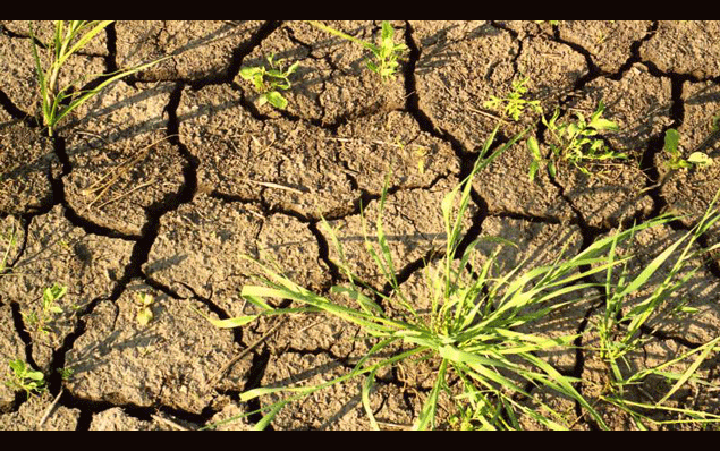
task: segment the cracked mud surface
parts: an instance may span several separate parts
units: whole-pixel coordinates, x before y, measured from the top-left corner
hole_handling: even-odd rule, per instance
[[[0,384],[0,429],[103,430],[196,429],[259,407],[238,402],[238,394],[251,388],[328,380],[349,371],[368,348],[358,329],[337,319],[310,315],[292,317],[282,322],[267,317],[237,329],[216,329],[196,311],[222,319],[249,312],[239,293],[255,271],[240,254],[272,258],[298,284],[329,296],[329,287],[344,280],[334,261],[338,258],[320,219],[325,217],[336,230],[352,269],[378,291],[390,289],[363,246],[361,207],[373,225],[386,175],[392,170],[383,222],[400,281],[410,293],[419,285],[425,261],[446,242],[439,201],[470,172],[476,154],[496,123],[479,109],[485,99],[508,92],[516,76],[528,76],[529,95],[547,105],[590,112],[603,99],[606,117],[619,122],[620,132],[606,137],[610,147],[630,153],[636,163],[616,167],[608,178],[589,179],[567,167],[555,181],[543,172],[534,183],[526,178],[531,159],[523,144],[510,148],[474,179],[472,200],[464,226],[465,240],[496,235],[519,243],[519,249],[500,256],[509,269],[525,257],[537,264],[552,262],[563,244],[576,253],[617,228],[673,210],[689,216],[640,237],[645,260],[650,261],[661,244],[686,232],[705,211],[720,185],[720,163],[703,170],[667,171],[661,151],[665,129],[678,128],[684,155],[700,150],[715,158],[720,152],[711,121],[720,111],[720,21],[561,21],[559,26],[529,21],[391,21],[396,37],[410,49],[397,78],[385,85],[365,67],[363,49],[298,21],[244,21],[118,21],[68,64],[67,81],[89,73],[105,73],[167,54],[174,58],[108,87],[61,123],[53,140],[43,135],[36,112],[37,92],[31,46],[25,21],[0,21],[0,230],[17,232],[17,246],[8,249],[9,274],[0,276],[0,359],[20,358],[45,375],[49,390],[33,398]],[[642,354],[629,357],[629,366],[644,367],[668,360],[718,336],[720,329],[720,266],[711,262],[695,274],[683,294],[699,312],[686,320],[653,319]],[[370,429],[360,399],[360,383],[353,380],[286,407],[271,425],[275,429]],[[369,402],[381,427],[392,429],[412,425],[431,389],[431,365],[380,373]],[[240,67],[260,64],[270,52],[300,65],[287,94],[287,111],[258,107],[252,86],[237,75]],[[531,332],[546,336],[580,333],[586,346],[598,338],[590,331],[600,312],[590,293],[587,299],[559,310]],[[583,378],[587,396],[603,379],[603,364],[591,350],[540,355],[562,372]],[[719,414],[717,353],[699,369],[716,388],[679,391],[673,403]],[[59,305],[63,311],[47,333],[30,326],[26,314],[41,311],[42,291],[57,282],[69,288]],[[380,21],[328,21],[329,25],[365,40],[378,39]],[[153,295],[153,321],[142,327],[136,320],[138,293]],[[577,414],[574,403],[539,389],[533,394],[571,416]],[[501,142],[540,118],[530,111],[521,122],[502,130]],[[627,418],[611,410],[602,413],[616,430],[630,427]],[[252,416],[219,427],[232,430],[251,427],[259,418]],[[716,227],[697,243],[706,248],[720,242]],[[444,398],[437,416],[441,424],[452,412],[452,403]],[[426,149],[422,173],[413,145]],[[652,394],[660,388],[648,380],[638,390]],[[592,422],[580,416],[576,429],[594,429]],[[75,374],[63,381],[58,370],[71,367]],[[41,29],[39,42],[50,37]]]

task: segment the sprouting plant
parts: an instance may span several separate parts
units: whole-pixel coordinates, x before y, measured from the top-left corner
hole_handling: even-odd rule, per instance
[[[686,160],[681,158],[679,148],[680,135],[677,129],[671,128],[666,131],[664,139],[664,145],[663,150],[667,152],[670,157],[670,161],[665,163],[669,169],[686,169],[696,167],[704,167],[712,164],[712,159],[710,159],[708,155],[702,152],[693,152]],[[715,121],[714,126],[717,126],[717,121]]]
[[[608,266],[605,290],[606,295],[604,314],[596,326],[599,337],[599,352],[608,369],[610,382],[603,390],[602,399],[629,413],[637,426],[642,430],[651,424],[662,424],[646,414],[658,411],[683,415],[700,423],[720,423],[720,416],[690,409],[682,409],[664,403],[689,380],[699,381],[694,375],[701,363],[709,357],[710,353],[720,351],[720,336],[668,361],[653,367],[643,369],[629,375],[623,374],[620,363],[625,363],[625,367],[630,368],[625,359],[633,352],[641,351],[646,340],[640,330],[651,320],[661,306],[671,313],[677,312],[692,315],[698,310],[687,306],[687,300],[681,296],[673,296],[702,266],[692,261],[697,257],[707,254],[720,247],[720,244],[694,252],[693,247],[699,237],[712,227],[720,218],[720,214],[715,210],[720,190],[704,215],[695,227],[659,254],[633,278],[627,271],[627,262],[630,257],[617,258],[616,253],[621,236],[627,239],[627,232],[614,235],[609,255],[609,262],[624,262],[616,283],[613,284],[615,264]],[[628,388],[652,376],[668,381],[672,386],[661,398],[652,403],[630,401],[627,396]],[[624,308],[623,302],[645,287],[660,267],[670,262],[671,256],[679,250],[679,255],[675,260],[663,281],[654,287],[651,294],[629,308]],[[663,215],[631,229],[631,238],[638,230],[667,223],[676,218],[672,215]],[[680,362],[686,362],[695,359],[683,373],[673,372],[670,367]],[[668,420],[665,424],[682,422],[684,420]]]
[[[151,307],[154,301],[153,296],[145,293],[137,293],[135,302],[136,306],[136,320],[142,327],[148,324],[154,319],[154,315]]]
[[[588,121],[581,112],[575,112],[576,119],[557,123],[560,111],[556,109],[549,121],[542,115],[542,122],[546,127],[549,135],[550,157],[546,159],[542,156],[537,142],[534,137],[528,138],[526,144],[533,157],[529,174],[530,179],[533,179],[538,169],[546,165],[549,173],[554,179],[557,175],[558,164],[563,163],[571,164],[587,175],[593,175],[587,168],[585,164],[601,162],[613,159],[627,159],[627,153],[610,151],[608,147],[601,138],[597,137],[599,131],[610,130],[617,130],[618,126],[615,122],[601,117],[604,110],[604,105],[601,101],[598,107]]]
[[[70,381],[75,373],[75,369],[71,367],[65,367],[57,369],[58,374],[60,374],[61,380],[65,382]]]
[[[67,293],[68,288],[55,283],[51,287],[43,290],[42,307],[42,312],[39,316],[36,312],[22,313],[24,319],[28,326],[37,328],[41,332],[46,334],[50,332],[49,325],[53,320],[54,315],[58,315],[62,313],[62,309],[55,302],[59,300]]]
[[[502,98],[492,95],[489,100],[484,102],[483,106],[492,110],[502,112],[504,117],[511,116],[513,120],[518,121],[521,114],[528,106],[536,112],[541,112],[540,101],[536,100],[532,101],[526,100],[522,98],[528,89],[525,85],[528,80],[528,76],[519,80],[513,81],[513,91],[508,94],[506,98]],[[504,108],[501,107],[504,103]]]
[[[56,20],[54,34],[51,42],[47,47],[47,54],[48,66],[44,68],[38,52],[32,21],[29,22],[29,32],[32,39],[32,46],[35,63],[35,68],[40,90],[43,125],[47,127],[49,136],[53,136],[53,131],[62,119],[112,82],[145,69],[167,58],[163,58],[125,70],[120,70],[110,74],[95,74],[90,77],[99,81],[96,87],[85,91],[79,90],[80,85],[84,82],[85,77],[71,82],[66,86],[60,86],[59,82],[62,69],[72,55],[80,51],[96,36],[114,21],[108,20],[87,21],[83,20]]]
[[[287,91],[291,86],[289,76],[293,74],[297,69],[299,62],[296,62],[284,71],[281,67],[283,59],[274,62],[274,55],[272,52],[267,58],[270,66],[270,70],[263,67],[244,67],[240,69],[239,74],[243,79],[252,81],[256,92],[260,94],[260,98],[258,102],[259,107],[268,102],[276,108],[284,110],[287,106],[288,101],[282,95],[279,90]]]
[[[398,61],[404,51],[408,50],[407,45],[403,43],[395,44],[393,39],[394,29],[386,19],[382,23],[380,46],[359,39],[316,21],[308,20],[305,21],[329,33],[358,44],[371,51],[374,60],[366,60],[366,64],[369,69],[381,76],[383,82],[387,82],[395,77],[399,64]]]
[[[12,370],[11,379],[4,382],[10,388],[14,390],[23,390],[30,396],[36,393],[41,393],[44,389],[44,373],[37,371],[33,371],[22,359],[8,360],[9,365]]]

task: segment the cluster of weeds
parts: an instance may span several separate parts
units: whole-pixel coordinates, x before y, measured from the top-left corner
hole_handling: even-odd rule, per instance
[[[373,56],[373,60],[366,60],[366,66],[381,77],[384,82],[394,79],[401,59],[402,53],[408,50],[407,44],[401,43],[395,44],[393,36],[395,31],[387,19],[382,22],[380,45],[367,42],[359,39],[316,21],[308,20],[306,22],[329,33],[355,43],[359,44],[371,52]]]
[[[240,401],[248,401],[272,394],[288,393],[287,397],[262,408],[263,419],[254,426],[263,430],[282,408],[317,391],[356,378],[362,379],[362,404],[373,428],[378,428],[368,401],[377,371],[410,362],[438,362],[434,370],[435,382],[412,429],[434,429],[440,395],[444,392],[454,399],[459,413],[452,418],[451,425],[460,429],[521,430],[521,416],[549,429],[571,429],[574,423],[568,416],[529,394],[526,386],[543,387],[573,400],[601,429],[609,429],[596,405],[598,400],[589,400],[574,388],[581,379],[562,374],[536,354],[540,351],[573,348],[577,333],[551,338],[516,331],[518,326],[528,326],[541,321],[552,311],[582,299],[586,289],[602,289],[607,295],[603,319],[597,327],[600,338],[600,351],[612,381],[600,399],[625,410],[641,429],[651,424],[720,422],[720,416],[662,404],[692,377],[711,351],[719,351],[720,337],[667,363],[626,376],[619,371],[617,362],[640,347],[639,331],[662,302],[686,282],[697,269],[679,276],[697,254],[691,252],[693,243],[720,218],[711,205],[701,224],[670,246],[633,278],[626,270],[629,257],[617,257],[616,248],[644,229],[661,226],[676,218],[665,215],[597,240],[576,255],[567,257],[562,248],[553,264],[525,268],[522,263],[505,274],[493,274],[500,247],[489,258],[479,255],[478,243],[492,238],[477,238],[459,255],[463,214],[468,206],[473,177],[501,153],[521,140],[526,130],[490,154],[490,144],[499,128],[495,129],[484,146],[471,174],[445,197],[440,206],[446,230],[447,247],[437,266],[425,266],[425,294],[431,305],[429,314],[419,314],[398,283],[381,217],[387,194],[387,181],[380,199],[380,214],[376,223],[379,251],[366,235],[365,245],[392,289],[390,296],[373,289],[373,295],[404,314],[389,316],[356,284],[357,278],[350,270],[339,241],[332,228],[323,219],[323,225],[339,255],[338,267],[344,272],[348,283],[331,288],[330,292],[343,294],[356,303],[355,307],[345,307],[300,286],[270,266],[258,262],[263,284],[242,287],[242,297],[259,309],[259,313],[210,322],[219,327],[236,327],[246,325],[261,317],[313,312],[331,315],[361,327],[373,345],[350,372],[322,384],[257,388],[240,394]],[[651,375],[660,376],[674,383],[658,403],[650,404],[629,400],[625,388]],[[622,303],[648,286],[649,280],[681,245],[684,249],[665,279],[648,298],[625,312]],[[689,418],[658,423],[645,413],[648,409],[683,415]],[[581,133],[589,127],[603,128],[599,112],[577,129],[581,137],[593,136]],[[692,357],[694,361],[682,374],[668,371],[667,366]],[[267,299],[291,299],[298,307],[272,308]],[[399,342],[409,348],[388,358],[384,351]],[[693,312],[681,302],[675,308],[689,313]],[[452,387],[451,381],[459,381],[461,392]],[[524,398],[535,404],[517,401]],[[459,204],[456,215],[450,213]]]
[[[548,121],[543,114],[541,121],[546,127],[549,138],[550,158],[543,158],[536,140],[533,136],[527,139],[527,146],[533,157],[528,177],[532,180],[539,168],[545,165],[551,177],[556,178],[559,164],[570,164],[588,176],[595,174],[587,167],[593,164],[606,162],[610,160],[627,159],[628,153],[611,151],[599,135],[599,131],[618,130],[617,124],[613,121],[603,118],[604,105],[601,101],[588,120],[581,111],[575,112],[575,119],[565,120],[558,123],[559,109],[555,111]]]
[[[282,110],[286,109],[288,102],[279,91],[287,91],[291,86],[289,78],[297,69],[299,62],[296,62],[285,70],[282,70],[282,66],[283,60],[274,61],[274,54],[271,53],[267,58],[270,68],[269,70],[264,67],[244,67],[240,69],[239,74],[243,79],[252,81],[254,85],[255,90],[260,96],[258,103],[259,106],[269,103],[276,108]]]
[[[599,351],[612,379],[601,399],[629,413],[639,428],[655,421],[643,412],[661,410],[686,415],[694,423],[718,423],[720,416],[664,405],[695,373],[712,352],[720,351],[720,338],[716,338],[664,364],[624,376],[618,364],[642,346],[639,332],[654,312],[698,270],[683,272],[698,253],[692,251],[694,243],[720,218],[713,210],[717,196],[700,223],[682,238],[664,250],[636,276],[627,272],[628,257],[618,257],[616,248],[642,230],[665,224],[675,219],[667,214],[598,240],[574,256],[566,256],[563,247],[554,263],[527,268],[521,264],[503,274],[494,274],[502,246],[488,256],[481,253],[478,245],[488,239],[507,246],[512,244],[496,238],[477,238],[461,250],[463,218],[469,206],[473,178],[500,154],[521,141],[528,129],[492,151],[497,126],[487,139],[469,176],[444,197],[440,206],[447,239],[446,248],[436,265],[429,261],[423,274],[430,313],[418,313],[398,282],[381,216],[388,195],[388,177],[379,200],[380,214],[376,222],[378,248],[366,234],[365,246],[392,288],[389,295],[373,289],[373,297],[403,313],[395,316],[383,311],[351,271],[335,232],[323,218],[322,223],[341,259],[336,263],[348,281],[329,290],[346,296],[356,304],[348,308],[299,285],[270,266],[246,257],[261,268],[261,284],[242,287],[242,297],[257,308],[259,313],[210,322],[219,328],[244,326],[262,317],[303,313],[323,313],[361,327],[372,346],[350,372],[322,384],[256,388],[240,394],[242,403],[272,394],[289,394],[286,398],[244,415],[263,414],[255,428],[264,429],[285,406],[330,386],[358,378],[362,380],[362,404],[372,426],[379,430],[369,400],[377,372],[409,362],[436,362],[433,386],[413,427],[416,431],[435,428],[440,396],[445,392],[456,404],[458,413],[450,424],[460,429],[521,429],[520,417],[526,417],[549,429],[571,429],[574,424],[569,417],[529,394],[528,386],[546,388],[572,400],[599,428],[608,429],[596,406],[575,388],[581,379],[563,374],[536,354],[542,351],[573,348],[578,334],[550,338],[517,331],[518,327],[535,325],[552,312],[582,298],[584,289],[602,289],[606,296],[602,319],[596,327],[600,338]],[[30,23],[30,31],[41,97],[43,122],[51,136],[59,121],[112,81],[149,67],[160,60],[111,74],[99,74],[97,88],[79,92],[80,80],[64,87],[57,86],[63,64],[113,21],[56,21],[54,39],[48,47],[49,67],[43,68]],[[626,153],[611,151],[598,132],[618,129],[615,122],[601,117],[605,106],[601,103],[588,119],[579,111],[573,119],[560,121],[558,108],[549,120],[541,116],[548,135],[549,156],[544,157],[534,136],[524,141],[533,158],[528,176],[532,179],[542,167],[554,178],[560,164],[569,164],[589,175],[588,164],[627,157]],[[408,46],[393,43],[393,28],[383,20],[380,46],[365,42],[315,21],[307,23],[360,45],[373,53],[366,66],[386,81],[395,77],[401,54]],[[268,58],[270,68],[242,68],[238,75],[253,82],[262,104],[269,103],[280,110],[286,108],[287,101],[280,92],[290,88],[289,77],[297,70],[298,62],[283,70],[272,54]],[[517,120],[527,107],[542,112],[538,101],[525,101],[527,78],[513,84],[513,91],[505,98],[492,97],[485,105]],[[63,313],[57,303],[68,291],[56,283],[43,291],[42,314],[23,313],[26,323],[47,334],[55,315]],[[672,381],[672,387],[654,404],[629,401],[626,388],[654,375]],[[44,374],[31,369],[23,360],[9,360],[13,374],[7,385],[31,394],[44,390]],[[685,168],[708,164],[707,155],[694,153],[686,160],[679,158],[677,130],[670,129],[665,137],[665,149],[671,156],[671,168]],[[625,301],[647,287],[652,276],[680,250],[680,255],[664,280],[643,301],[629,309],[622,309]],[[153,321],[153,296],[140,293],[136,299],[136,321],[143,326]],[[694,360],[683,373],[671,372],[667,367],[686,359]],[[267,299],[293,300],[297,307],[273,308]],[[402,352],[386,354],[396,343],[406,346]],[[679,312],[694,313],[680,301],[675,307]],[[0,272],[5,270],[9,246],[0,264]],[[60,369],[63,380],[71,376],[71,369]],[[604,274],[604,282],[593,281]]]
[[[94,21],[78,20],[56,20],[53,37],[51,43],[47,45],[47,64],[44,65],[38,53],[36,40],[32,21],[29,22],[29,32],[32,39],[36,74],[39,83],[43,124],[47,129],[50,137],[60,121],[70,113],[99,92],[106,86],[119,79],[151,67],[165,58],[160,59],[128,69],[120,70],[110,74],[96,74],[89,76],[93,81],[97,81],[97,86],[89,90],[84,91],[79,89],[85,82],[85,77],[71,82],[66,86],[60,86],[59,82],[62,69],[72,55],[77,54],[96,36],[114,21],[110,20],[98,20]]]
[[[45,388],[44,373],[37,371],[35,371],[21,359],[15,359],[13,360],[9,360],[8,363],[12,371],[10,379],[6,380],[5,383],[11,390],[22,390],[26,392],[28,396],[42,392]]]

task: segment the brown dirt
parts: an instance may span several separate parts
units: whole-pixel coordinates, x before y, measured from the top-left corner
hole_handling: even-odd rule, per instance
[[[412,49],[395,80],[385,85],[365,67],[363,49],[299,21],[119,21],[84,52],[69,59],[66,81],[170,54],[174,57],[127,80],[114,83],[64,121],[51,141],[38,125],[37,84],[26,22],[0,20],[0,232],[17,230],[18,246],[9,252],[10,272],[0,276],[0,379],[5,378],[6,359],[21,358],[46,375],[49,390],[33,398],[0,383],[0,430],[193,430],[260,407],[236,401],[247,388],[322,381],[348,372],[371,345],[357,328],[316,314],[264,319],[233,330],[213,328],[200,313],[223,318],[251,312],[239,293],[255,273],[241,254],[271,258],[298,284],[329,296],[329,287],[343,280],[322,217],[335,228],[354,272],[380,291],[386,282],[364,248],[361,214],[364,210],[373,231],[384,180],[391,170],[384,218],[393,260],[412,299],[422,287],[423,261],[446,244],[439,201],[469,173],[476,153],[497,123],[481,104],[508,91],[516,77],[528,76],[529,98],[542,100],[547,115],[557,105],[589,114],[602,99],[608,118],[618,122],[622,131],[605,137],[610,147],[631,154],[632,162],[612,167],[608,177],[591,179],[566,167],[555,181],[542,172],[533,183],[526,178],[531,159],[524,144],[511,148],[477,176],[463,234],[514,239],[520,248],[500,255],[508,269],[526,257],[537,265],[551,262],[565,243],[572,254],[618,228],[672,210],[689,214],[684,220],[639,237],[642,262],[648,263],[664,244],[683,235],[708,206],[720,185],[720,164],[697,170],[667,171],[661,151],[665,129],[678,128],[684,156],[699,150],[716,157],[720,152],[711,122],[720,111],[719,21],[561,21],[559,26],[531,21],[392,21],[396,37]],[[689,318],[652,317],[642,352],[628,356],[628,371],[656,365],[717,337],[720,326],[720,267],[714,261],[702,267],[681,294],[699,313]],[[360,396],[361,379],[321,391],[283,410],[271,428],[369,430]],[[432,361],[380,374],[369,400],[382,429],[404,429],[413,424],[431,388]],[[237,75],[240,67],[261,64],[269,53],[300,65],[293,78],[286,112],[258,106],[252,86]],[[591,295],[556,312],[536,327],[521,330],[551,337],[579,332],[585,345],[595,344],[600,311]],[[590,349],[539,355],[560,370],[581,377],[586,395],[597,396],[607,379],[607,368]],[[719,414],[717,352],[699,370],[712,386],[692,385],[670,401]],[[69,288],[59,305],[63,311],[45,333],[27,322],[24,314],[41,311],[42,291],[56,282]],[[577,415],[574,403],[540,388],[532,394],[575,420],[576,429],[593,429],[593,422]],[[380,21],[328,21],[329,25],[366,40],[378,39]],[[145,327],[136,322],[138,294],[153,295],[153,320]],[[599,403],[599,411],[613,429],[633,428],[628,416]],[[506,124],[499,141],[539,122],[539,114],[530,112],[517,124]],[[657,396],[660,382],[648,380],[632,396]],[[250,428],[259,418],[252,416],[221,426],[229,431]],[[445,428],[454,404],[443,398],[437,424]],[[717,226],[697,244],[708,248],[720,240]],[[75,370],[67,381],[59,378],[62,367]],[[519,419],[526,428],[538,428],[528,417]],[[47,22],[38,37],[49,38]],[[0,240],[0,257],[8,249]]]

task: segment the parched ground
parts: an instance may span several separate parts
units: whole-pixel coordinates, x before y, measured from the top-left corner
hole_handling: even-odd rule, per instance
[[[249,312],[239,292],[256,271],[241,255],[270,257],[298,284],[321,293],[344,280],[323,217],[335,228],[354,272],[378,290],[389,290],[381,273],[364,251],[361,210],[374,222],[386,176],[391,173],[384,215],[386,232],[401,282],[410,292],[418,287],[424,264],[446,240],[440,208],[442,197],[466,177],[498,119],[482,105],[491,96],[504,96],[519,77],[528,77],[528,98],[541,101],[547,115],[554,110],[591,112],[603,100],[606,117],[617,122],[621,130],[605,137],[612,149],[629,153],[631,161],[613,167],[609,177],[590,178],[564,167],[556,180],[541,172],[533,182],[526,176],[532,158],[523,144],[512,147],[475,178],[465,237],[498,236],[519,243],[518,252],[504,256],[508,268],[527,257],[532,262],[551,262],[563,246],[576,253],[620,227],[670,211],[688,214],[683,220],[641,238],[648,260],[663,244],[686,233],[707,208],[720,187],[720,163],[704,169],[668,171],[662,141],[667,128],[678,128],[682,155],[701,150],[715,158],[720,152],[714,118],[720,116],[720,21],[562,21],[557,25],[527,21],[391,21],[396,37],[410,48],[396,78],[385,84],[364,65],[368,54],[360,47],[299,21],[252,21],[117,21],[69,62],[60,83],[169,55],[173,58],[109,86],[62,122],[52,140],[41,129],[31,41],[25,21],[0,21],[0,253],[9,268],[0,275],[0,379],[10,378],[9,359],[20,358],[45,375],[48,390],[34,397],[0,383],[0,430],[158,430],[197,429],[260,407],[260,402],[238,403],[240,392],[261,386],[319,382],[348,372],[368,348],[358,329],[335,319],[309,315],[264,319],[236,329],[217,329],[203,317],[227,318]],[[631,356],[629,365],[652,366],[697,347],[720,335],[720,266],[711,260],[698,271],[685,294],[699,313],[683,322],[658,319],[647,332],[643,355]],[[349,381],[287,406],[271,424],[272,429],[370,429],[361,402],[361,381]],[[552,336],[579,332],[588,348],[544,356],[555,368],[583,379],[588,397],[603,380],[604,365],[590,350],[599,306],[589,298],[554,313],[536,332]],[[402,368],[379,376],[369,401],[382,428],[402,429],[412,425],[430,391],[428,369]],[[269,53],[297,65],[285,112],[258,105],[252,85],[237,75],[241,67],[263,65]],[[714,352],[700,369],[710,384],[687,389],[677,404],[720,414],[718,354]],[[28,318],[42,314],[43,291],[57,283],[69,288],[45,332]],[[329,25],[369,42],[379,39],[381,21],[326,21]],[[504,142],[525,126],[539,123],[539,114],[529,111],[522,121],[503,128],[496,142]],[[139,299],[150,294],[153,318],[146,326],[137,321]],[[628,418],[609,409],[602,413],[613,429],[629,428]],[[578,412],[572,402],[537,392],[570,416]],[[236,431],[250,427],[259,420],[253,415],[219,427]],[[720,241],[716,227],[697,242],[706,249]],[[48,22],[42,24],[37,38],[42,45],[50,38]],[[579,416],[576,429],[594,429],[591,419]],[[452,410],[452,403],[442,399],[440,419]]]

